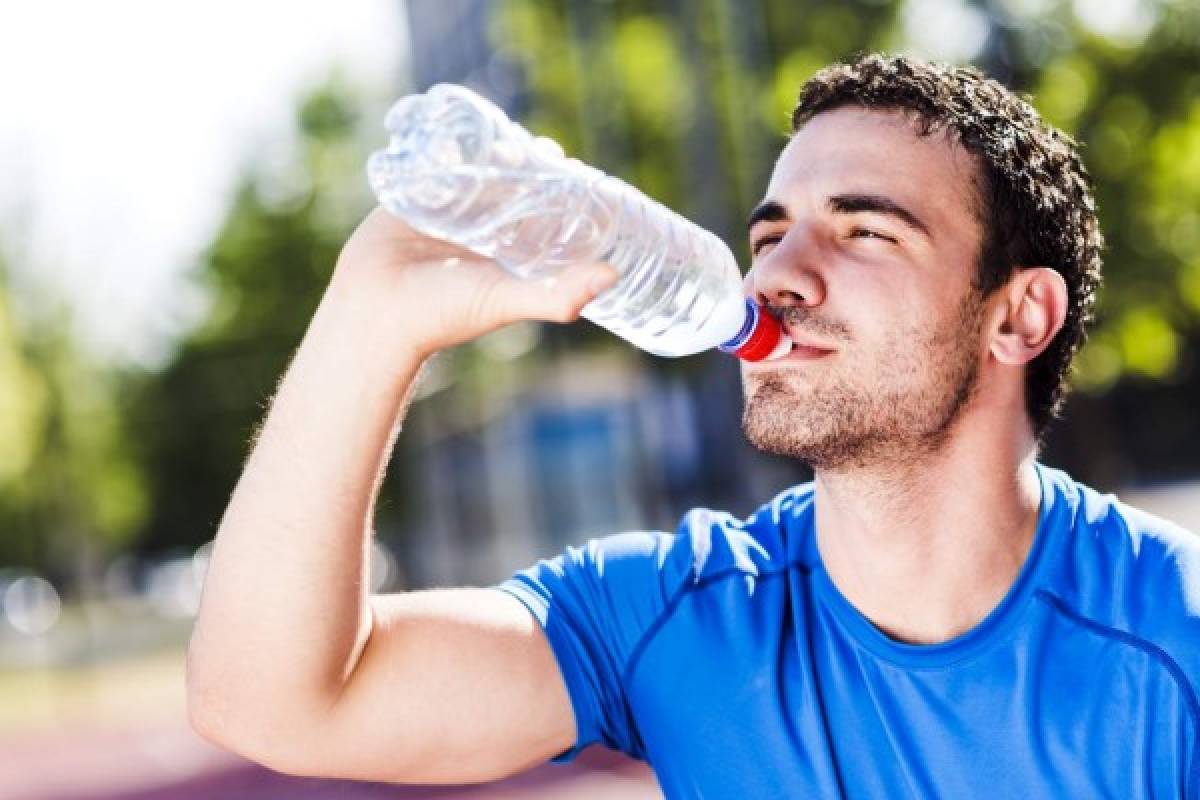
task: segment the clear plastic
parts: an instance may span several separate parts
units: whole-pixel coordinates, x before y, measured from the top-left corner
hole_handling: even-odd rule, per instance
[[[731,351],[749,334],[751,310],[742,295],[742,277],[732,254],[720,239],[622,181],[570,157],[551,139],[533,136],[486,99],[460,85],[438,84],[425,93],[403,97],[389,110],[384,123],[391,136],[387,147],[370,155],[367,168],[370,185],[382,205],[420,231],[457,243],[494,260],[522,278],[551,276],[573,261],[605,261],[616,267],[622,277],[585,307],[580,315],[647,351],[660,356],[683,356],[722,345]]]

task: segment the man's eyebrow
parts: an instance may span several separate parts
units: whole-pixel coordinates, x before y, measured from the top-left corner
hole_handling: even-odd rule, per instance
[[[840,194],[828,197],[828,207],[833,211],[839,213],[871,212],[892,216],[928,238],[932,238],[929,227],[916,215],[895,201],[885,196],[868,194]]]
[[[771,201],[766,201],[755,208],[748,217],[747,228],[747,232],[760,222],[771,221],[785,221],[790,218],[785,208],[777,202]]]

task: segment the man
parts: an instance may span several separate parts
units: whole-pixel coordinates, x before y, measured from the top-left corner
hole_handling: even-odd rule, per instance
[[[354,234],[277,395],[219,530],[189,656],[189,706],[195,727],[213,740],[284,772],[404,782],[464,782],[496,779],[599,742],[651,763],[667,797],[1200,797],[1200,540],[1036,462],[1039,439],[1062,402],[1068,366],[1082,339],[1098,283],[1100,243],[1088,178],[1070,139],[1044,124],[1026,103],[974,71],[870,56],[819,72],[801,91],[792,134],[750,224],[753,260],[745,291],[778,311],[798,346],[787,360],[743,366],[746,435],[758,447],[812,464],[815,481],[786,490],[745,520],[702,509],[687,514],[676,533],[626,533],[588,542],[491,587],[368,597],[365,561],[375,492],[419,365],[433,353],[519,318],[568,320],[614,276],[605,265],[580,264],[550,288],[521,282],[462,250],[419,236],[377,209]]]

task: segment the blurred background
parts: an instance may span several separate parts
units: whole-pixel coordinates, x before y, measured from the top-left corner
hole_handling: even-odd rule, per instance
[[[1109,243],[1097,327],[1077,363],[1074,394],[1042,460],[1194,530],[1200,522],[1200,6],[1193,0],[363,0],[332,6],[311,0],[186,3],[47,1],[0,6],[0,163],[6,189],[0,197],[0,798],[505,796],[656,796],[644,768],[593,752],[578,767],[546,767],[489,789],[427,790],[285,778],[215,750],[186,728],[182,660],[216,527],[274,387],[318,302],[341,244],[372,204],[363,169],[367,153],[385,144],[381,117],[394,98],[445,80],[470,85],[578,157],[623,178],[725,238],[745,264],[744,217],[763,191],[800,84],[820,66],[867,48],[973,63],[1026,95],[1048,119],[1076,136],[1098,185],[1099,214]],[[646,355],[588,323],[514,326],[435,358],[413,404],[380,497],[371,577],[379,593],[438,585],[485,585],[588,537],[634,528],[671,529],[686,509],[700,504],[744,515],[785,486],[809,478],[803,467],[755,452],[741,439],[738,366],[718,353],[671,360]]]

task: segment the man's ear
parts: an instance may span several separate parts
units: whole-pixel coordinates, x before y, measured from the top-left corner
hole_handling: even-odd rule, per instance
[[[1055,270],[1045,267],[1016,268],[1008,283],[998,292],[998,302],[993,311],[990,350],[993,356],[1002,363],[1017,366],[1027,364],[1044,351],[1064,324],[1068,302],[1068,291],[1063,277]]]

